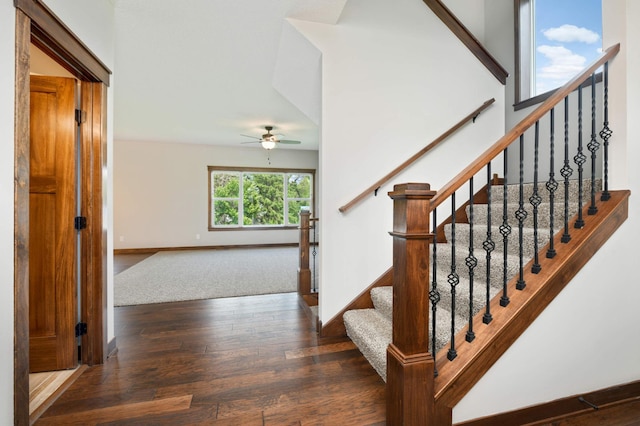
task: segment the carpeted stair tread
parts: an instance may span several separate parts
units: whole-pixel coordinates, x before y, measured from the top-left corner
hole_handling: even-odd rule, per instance
[[[386,350],[392,339],[392,321],[376,309],[358,309],[345,312],[343,318],[348,337],[352,340],[382,378],[386,381]],[[436,319],[437,323],[436,327],[439,331],[436,335],[436,353],[450,342],[451,313],[445,309],[438,309]],[[456,333],[467,324],[465,319],[456,315]],[[387,288],[379,294],[388,292]],[[378,287],[383,289],[386,287]]]
[[[345,312],[343,318],[348,337],[352,340],[381,377],[386,381],[386,351],[388,346],[392,340],[392,321],[375,309],[359,309]]]

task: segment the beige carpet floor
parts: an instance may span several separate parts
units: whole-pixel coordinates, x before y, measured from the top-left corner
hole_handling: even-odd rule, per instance
[[[297,291],[298,247],[277,247],[269,248],[215,250],[172,251],[159,252],[115,276],[114,302],[115,306],[120,306],[215,298],[277,293],[292,292]]]

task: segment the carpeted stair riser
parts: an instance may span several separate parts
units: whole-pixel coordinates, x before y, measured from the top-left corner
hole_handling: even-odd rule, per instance
[[[549,228],[551,223],[550,208],[550,203],[543,203],[538,206],[538,229]],[[554,231],[564,226],[564,203],[554,203],[554,216],[553,221]],[[473,222],[487,224],[488,207],[485,203],[478,205],[474,205]],[[507,223],[514,229],[518,228],[519,222],[515,214],[519,208],[519,204],[510,202],[507,206]],[[503,203],[498,204],[492,203],[491,214],[491,224],[497,226],[503,224]],[[534,208],[528,201],[522,206],[527,213],[527,215],[523,222],[523,226],[527,228],[533,228],[534,222]],[[569,218],[573,217],[578,211],[578,207],[576,203],[572,203],[568,206]],[[466,212],[468,217],[470,217],[470,209],[467,205]]]
[[[451,255],[451,245],[447,243],[438,243],[436,250],[436,275],[438,284],[446,283],[446,277],[451,271],[453,259]],[[504,279],[504,265],[503,252],[494,250],[491,254],[490,283],[494,286],[502,286]],[[456,254],[456,273],[462,278],[468,279],[470,275],[469,267],[466,264],[466,260],[469,255],[469,247],[457,244],[455,252]],[[473,254],[477,260],[477,266],[473,269],[475,282],[480,280],[484,283],[486,279],[487,252],[480,247],[475,247]],[[519,256],[510,254],[507,254],[507,279],[513,277],[519,270]],[[434,264],[433,252],[430,252],[430,259],[432,269]],[[428,282],[432,283],[432,276]]]
[[[392,286],[372,288],[371,295],[375,308],[349,311],[344,314],[344,321],[347,333],[382,378],[386,381],[386,350],[392,339]],[[436,277],[440,300],[437,305],[436,324],[436,352],[448,345],[451,338],[451,318],[452,300],[451,287],[448,281],[452,263],[451,249],[451,225],[445,225],[445,235],[449,242],[437,244]],[[469,224],[457,223],[456,231],[455,263],[459,281],[456,287],[455,308],[455,333],[459,332],[467,323],[469,316],[469,269],[465,262],[469,252]],[[472,315],[484,309],[486,302],[486,253],[482,244],[487,238],[487,205],[477,204],[474,208],[474,225],[473,229],[474,253],[478,263],[474,270],[473,305]],[[502,222],[503,196],[503,186],[492,186],[492,217],[491,238],[496,247],[491,253],[490,286],[490,299],[501,292],[504,279],[503,240],[499,227]],[[519,191],[518,185],[509,185],[507,194],[508,208],[508,223],[512,228],[507,245],[507,282],[519,273],[519,224],[514,213],[518,209]],[[534,255],[533,207],[528,201],[533,191],[533,184],[524,184],[523,189],[524,207],[528,214],[523,224],[523,263],[527,263]],[[549,241],[549,215],[548,192],[543,184],[539,185],[538,192],[544,203],[538,206],[538,251]],[[554,233],[564,226],[564,184],[561,182],[555,194],[554,213]],[[572,181],[569,188],[571,199],[569,215],[574,216],[578,209],[577,200],[578,186],[577,181]],[[590,182],[583,182],[584,205],[590,202]],[[430,251],[431,266],[433,271],[433,255]],[[601,185],[598,180],[595,185],[598,191]],[[434,278],[430,274],[429,287]]]
[[[531,258],[534,254],[534,229],[530,228],[523,228],[522,236],[523,244],[523,254],[525,258]],[[468,247],[470,240],[470,224],[458,223],[455,228],[456,236],[456,246]],[[487,225],[474,224],[473,231],[473,236],[474,248],[482,248],[484,242],[487,238]],[[519,253],[519,228],[513,228],[507,242],[507,249],[509,253],[516,255]],[[491,226],[491,238],[496,247],[492,253],[503,251],[504,242],[498,226]],[[548,229],[539,229],[537,237],[538,243],[538,250],[542,248],[549,240],[549,233]],[[451,225],[445,225],[445,234],[448,241],[451,241]]]
[[[519,201],[519,185],[510,183],[507,187],[507,202],[517,204]],[[577,180],[569,180],[569,200],[577,205],[578,201],[579,186]],[[495,185],[491,187],[492,203],[502,203],[504,197],[503,190],[503,186],[499,185]],[[591,198],[591,180],[584,180],[582,185],[583,205],[589,202]],[[554,203],[563,203],[565,191],[564,184],[564,180],[558,182],[558,187],[554,194]],[[538,193],[543,203],[548,203],[550,192],[545,188],[546,182],[540,182],[538,185]],[[526,204],[534,191],[534,187],[533,183],[525,183],[523,186],[523,201]],[[594,187],[597,192],[602,190],[602,184],[601,180],[596,180]]]

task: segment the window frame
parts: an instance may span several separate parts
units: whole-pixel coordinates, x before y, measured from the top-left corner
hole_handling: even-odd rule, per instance
[[[301,200],[298,198],[292,198],[288,197],[287,176],[293,174],[305,174],[311,176],[310,212],[315,209],[315,189],[316,181],[315,177],[316,169],[265,168],[244,167],[224,166],[207,166],[208,174],[207,173],[208,184],[208,231],[240,231],[263,230],[275,230],[298,229],[299,224],[288,224],[288,208],[290,200]],[[264,174],[283,174],[283,211],[284,225],[245,225],[242,223],[243,201],[244,197],[243,186],[243,175],[247,173]],[[226,172],[230,174],[238,174],[240,183],[239,184],[238,208],[239,216],[237,225],[213,225],[213,216],[214,212],[213,205],[214,198],[212,193],[213,189],[212,174],[214,172]]]

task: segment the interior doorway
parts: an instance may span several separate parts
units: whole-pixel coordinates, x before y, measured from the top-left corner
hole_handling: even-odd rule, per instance
[[[31,179],[30,172],[30,97],[31,47],[32,43],[66,69],[79,83],[81,90],[79,101],[83,119],[78,129],[81,147],[81,153],[78,160],[83,170],[80,184],[85,190],[80,194],[79,202],[87,224],[80,237],[83,248],[80,257],[81,266],[78,271],[80,285],[79,294],[81,302],[78,306],[79,314],[86,326],[87,333],[81,337],[82,347],[79,355],[82,364],[91,365],[104,362],[107,353],[106,312],[106,235],[103,225],[103,213],[106,209],[106,198],[103,194],[103,179],[106,166],[106,89],[109,83],[110,70],[43,4],[35,0],[15,0],[16,11],[15,166],[15,274],[14,283],[15,311],[14,332],[15,337],[14,360],[14,424],[29,424],[29,319],[30,313],[29,304],[30,194]]]

